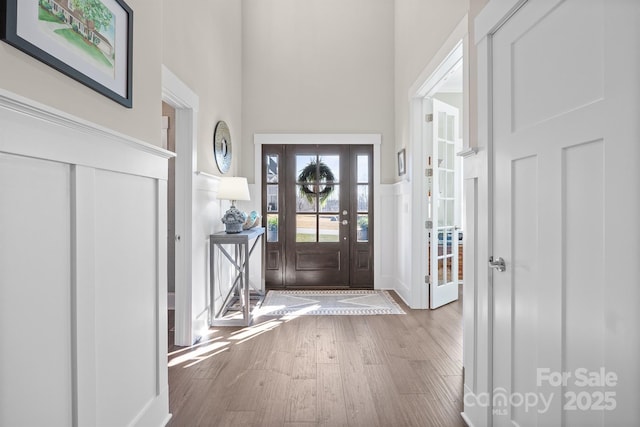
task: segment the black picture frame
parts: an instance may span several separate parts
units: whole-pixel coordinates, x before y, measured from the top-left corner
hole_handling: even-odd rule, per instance
[[[406,174],[406,151],[403,147],[397,154],[398,171],[398,175],[401,176]]]
[[[74,5],[73,0],[0,0],[0,39],[116,102],[128,108],[132,108],[133,24],[133,10],[122,0],[99,0],[99,5],[87,4],[88,12]],[[97,16],[92,20],[85,17],[85,12]],[[102,7],[106,9],[95,10]],[[111,12],[110,16],[105,10]]]

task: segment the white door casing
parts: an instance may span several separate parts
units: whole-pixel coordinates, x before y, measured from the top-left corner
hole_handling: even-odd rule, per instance
[[[192,288],[193,240],[193,223],[194,175],[196,167],[197,127],[197,118],[199,107],[199,98],[176,76],[167,68],[163,66],[162,71],[162,100],[176,109],[176,121],[175,125],[176,139],[175,186],[175,232],[176,236],[175,255],[175,326],[174,341],[175,345],[186,346],[192,345],[197,338],[198,330],[194,323]]]
[[[411,208],[407,208],[410,220],[409,229],[423,231],[404,241],[400,239],[399,244],[409,243],[407,251],[410,255],[408,266],[410,271],[409,278],[411,285],[410,297],[407,301],[410,307],[416,309],[429,308],[429,285],[425,283],[425,278],[428,274],[428,237],[429,230],[424,226],[427,215],[427,182],[425,175],[429,150],[425,141],[431,138],[431,124],[425,125],[425,115],[432,113],[430,102],[426,102],[425,98],[433,96],[450,73],[462,63],[463,81],[462,146],[468,148],[469,140],[469,74],[468,17],[465,15],[418,77],[409,90],[408,99],[410,106],[410,143],[407,155],[407,174],[405,178],[410,184],[410,198]]]
[[[637,397],[640,393],[638,316],[640,271],[638,266],[640,201],[638,164],[640,132],[637,123],[640,106],[638,76],[640,72],[639,38],[640,5],[631,0],[600,0],[530,1],[504,22],[489,39],[491,79],[492,190],[493,258],[503,257],[506,271],[493,270],[493,425],[633,426],[640,417]],[[597,384],[583,384],[583,375],[602,380]]]

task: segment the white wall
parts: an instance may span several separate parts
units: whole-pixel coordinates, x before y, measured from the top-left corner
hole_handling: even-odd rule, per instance
[[[403,0],[395,2],[395,109],[396,151],[404,147],[408,150],[406,155],[411,156],[412,152],[409,142],[409,90],[421,73],[441,47],[469,9],[469,0]],[[407,163],[411,163],[409,157]]]
[[[3,338],[0,349],[0,426],[161,426],[168,420],[166,285],[166,184],[168,152],[7,92],[0,89],[0,225],[0,333]]]
[[[253,149],[253,134],[258,133],[382,133],[382,150],[381,183],[393,182],[395,170],[393,118],[393,0],[244,0],[242,14],[243,44],[243,154],[240,172],[253,182],[254,160],[249,154]]]
[[[229,127],[232,141],[232,165],[226,176],[236,176],[242,154],[241,121],[241,81],[242,77],[241,50],[241,16],[242,2],[235,0],[218,0],[191,2],[188,6],[181,2],[165,0],[162,4],[164,30],[162,34],[163,56],[162,61],[167,70],[188,89],[180,91],[189,93],[189,99],[197,100],[197,107],[193,106],[196,125],[193,134],[195,149],[193,155],[193,169],[205,174],[193,174],[187,178],[192,185],[189,191],[193,198],[193,204],[186,209],[191,231],[184,230],[182,243],[188,258],[182,286],[176,285],[176,337],[180,345],[190,344],[201,337],[208,326],[207,320],[209,305],[209,235],[223,229],[221,204],[216,198],[219,171],[213,155],[213,137],[216,123],[223,119]],[[181,140],[179,135],[176,141],[180,153]],[[192,120],[188,113],[183,119]],[[183,319],[181,311],[188,311]]]
[[[242,154],[242,93],[242,68],[241,55],[242,43],[241,18],[242,2],[237,0],[203,0],[186,3],[173,0],[162,0],[163,30],[160,36],[162,43],[162,63],[197,95],[200,100],[197,135],[197,154],[196,169],[215,175],[221,175],[217,167],[213,154],[213,136],[216,123],[223,119],[229,126],[232,142],[232,166],[227,175],[232,176],[237,175],[238,167],[241,157],[253,154],[252,148],[248,153]],[[159,39],[153,42],[159,44]]]

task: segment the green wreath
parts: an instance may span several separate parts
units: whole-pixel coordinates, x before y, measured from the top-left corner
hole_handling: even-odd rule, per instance
[[[334,186],[331,184],[325,184],[324,188],[320,191],[317,191],[319,185],[321,181],[333,182],[335,177],[330,167],[325,164],[322,160],[317,161],[312,161],[303,169],[298,176],[298,181],[301,185],[299,191],[300,196],[306,198],[311,203],[313,203],[314,197],[318,195],[321,205],[324,205],[329,197],[334,192]]]

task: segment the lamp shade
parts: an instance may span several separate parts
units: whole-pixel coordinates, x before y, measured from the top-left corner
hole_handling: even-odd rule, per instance
[[[221,200],[230,200],[234,201],[243,200],[250,200],[250,195],[248,185],[247,178],[243,177],[222,177],[219,186],[217,198]]]

